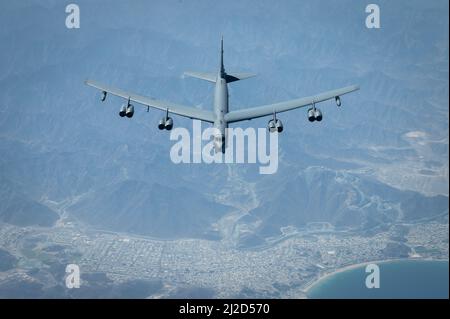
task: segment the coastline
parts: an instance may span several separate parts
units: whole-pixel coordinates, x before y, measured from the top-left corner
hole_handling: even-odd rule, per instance
[[[342,267],[329,272],[325,272],[317,278],[306,284],[304,288],[302,289],[304,294],[306,298],[308,298],[308,294],[312,287],[316,286],[319,282],[323,281],[332,276],[339,273],[358,268],[366,266],[370,264],[378,264],[389,263],[399,261],[444,261],[449,262],[449,259],[444,259],[422,258],[396,258],[392,259],[388,259],[371,261],[363,262]]]

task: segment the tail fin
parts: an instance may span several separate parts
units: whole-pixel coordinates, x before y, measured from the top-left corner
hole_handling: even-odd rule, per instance
[[[225,71],[223,57],[224,53],[223,46],[223,35],[221,39],[220,63],[220,74],[221,78],[225,79],[227,83],[231,83],[237,81],[242,80],[256,76],[256,74],[248,73],[231,73],[227,74]],[[215,83],[217,75],[213,73],[195,72],[185,72],[184,75],[204,80]]]
[[[237,81],[242,80],[256,76],[254,75],[256,74],[246,73],[226,73],[225,71],[223,57],[224,53],[223,46],[223,37],[222,35],[221,42],[220,63],[220,71],[221,77],[225,79],[227,83],[231,83]]]
[[[225,78],[226,73],[225,71],[223,59],[223,52],[224,54],[223,45],[223,36],[222,36],[221,40],[221,44],[220,61],[220,73],[222,78]]]

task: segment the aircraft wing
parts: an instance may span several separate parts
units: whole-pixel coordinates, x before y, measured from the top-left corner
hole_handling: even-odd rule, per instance
[[[169,112],[170,113],[175,114],[193,119],[196,119],[212,123],[214,122],[214,115],[212,111],[207,111],[199,109],[193,107],[185,106],[163,101],[157,100],[129,92],[116,88],[104,85],[92,80],[86,80],[85,84],[98,89],[104,92],[127,99],[134,102],[141,104],[145,106],[154,108]]]
[[[262,117],[291,110],[303,107],[324,101],[331,99],[359,90],[359,86],[353,85],[343,88],[326,92],[316,95],[274,104],[267,105],[233,111],[230,112],[225,115],[225,120],[230,123]]]

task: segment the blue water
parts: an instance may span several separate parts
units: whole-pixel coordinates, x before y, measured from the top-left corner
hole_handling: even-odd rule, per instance
[[[403,261],[395,261],[377,264],[380,270],[380,288],[376,288],[368,289],[365,284],[366,278],[369,274],[365,272],[365,266],[363,266],[334,274],[316,283],[308,292],[308,298],[315,298],[334,299],[341,298],[345,299],[352,298],[360,299],[383,298],[396,299],[403,298],[407,299],[432,298],[446,299],[449,298],[449,265],[448,261],[435,261],[405,260]]]

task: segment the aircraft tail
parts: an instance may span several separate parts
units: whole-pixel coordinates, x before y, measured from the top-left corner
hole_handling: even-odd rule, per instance
[[[231,83],[237,81],[242,80],[256,76],[256,74],[248,73],[226,73],[225,71],[223,57],[224,52],[223,47],[223,36],[221,39],[220,63],[220,74],[221,78],[225,79],[227,83]],[[215,83],[217,78],[217,74],[213,73],[193,72],[185,72],[184,75],[204,80]]]

